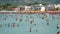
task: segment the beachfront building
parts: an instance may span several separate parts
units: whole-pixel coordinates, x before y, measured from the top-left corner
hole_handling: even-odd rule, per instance
[[[48,10],[54,10],[55,9],[55,5],[51,5],[53,4],[45,6],[45,9]]]
[[[30,11],[34,10],[39,11],[45,11],[45,7],[43,6],[21,6],[19,7],[15,10],[20,11]]]
[[[24,11],[25,10],[25,6],[19,6],[14,10],[17,11]]]
[[[60,9],[60,4],[56,4],[58,5],[55,5],[55,9],[56,8]]]
[[[16,10],[19,11],[30,11],[31,10],[31,6],[19,6],[19,8],[18,6]]]
[[[31,10],[31,6],[25,6],[25,11],[30,11]]]
[[[17,10],[20,11],[33,11],[31,10],[37,11],[41,11],[50,10],[54,10],[55,9],[55,5],[50,4],[46,6],[41,5],[43,4],[39,4],[37,5],[26,6],[19,6]],[[59,6],[58,5],[58,7],[59,7]]]
[[[34,9],[35,10],[41,11],[45,11],[45,6],[35,6]]]
[[[25,10],[25,7],[24,6],[20,6],[19,9],[19,11],[21,11]]]
[[[44,6],[41,6],[41,11],[45,11],[46,10]]]
[[[16,9],[16,11],[36,11],[34,10],[41,11],[45,11],[45,6],[41,5],[43,4],[37,4],[39,5],[35,5],[27,6],[18,6]]]

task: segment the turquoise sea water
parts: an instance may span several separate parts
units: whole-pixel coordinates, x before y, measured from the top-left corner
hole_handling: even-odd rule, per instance
[[[57,34],[58,31],[60,31],[60,27],[59,29],[60,25],[60,15],[52,15],[50,14],[46,16],[47,15],[41,14],[29,14],[31,15],[27,14],[0,14],[0,34]],[[58,25],[58,29],[57,27]],[[31,22],[32,21],[34,22]]]

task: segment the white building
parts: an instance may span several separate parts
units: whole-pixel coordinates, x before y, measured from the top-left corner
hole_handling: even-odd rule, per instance
[[[18,6],[16,9],[16,11],[21,11],[25,10],[25,7],[23,6]]]
[[[34,10],[45,11],[45,6],[35,6],[34,8],[36,9]]]
[[[54,10],[55,6],[56,5],[51,5],[53,4],[45,6],[46,8],[44,9],[49,10]]]
[[[43,6],[41,6],[41,11],[45,11],[45,7]]]
[[[25,6],[25,11],[29,11],[31,7],[29,6]]]
[[[16,9],[19,11],[27,11],[34,10],[45,11],[45,6],[44,6],[41,4],[35,6],[31,5],[33,6],[20,6]]]
[[[56,7],[54,8],[59,8],[60,10],[60,4],[58,4],[54,6]]]

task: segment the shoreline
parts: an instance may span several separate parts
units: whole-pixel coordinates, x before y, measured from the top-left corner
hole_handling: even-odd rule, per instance
[[[23,11],[10,11],[4,12],[0,11],[0,14],[37,14],[42,13],[43,14],[47,13],[52,14],[60,14],[60,10],[58,11],[25,11],[27,12]]]

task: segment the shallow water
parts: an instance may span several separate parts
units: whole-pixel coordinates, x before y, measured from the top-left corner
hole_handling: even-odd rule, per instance
[[[28,14],[0,14],[0,34],[57,34],[58,31],[60,31],[60,16],[59,15],[51,15],[50,13],[49,15],[46,16],[46,15],[43,14],[40,14],[38,15],[38,14],[30,14],[29,16]],[[32,21],[32,23],[29,22]],[[59,28],[56,27],[58,26]],[[3,24],[1,25],[1,24]],[[33,20],[33,21],[32,20]],[[57,25],[58,24],[58,25]]]

